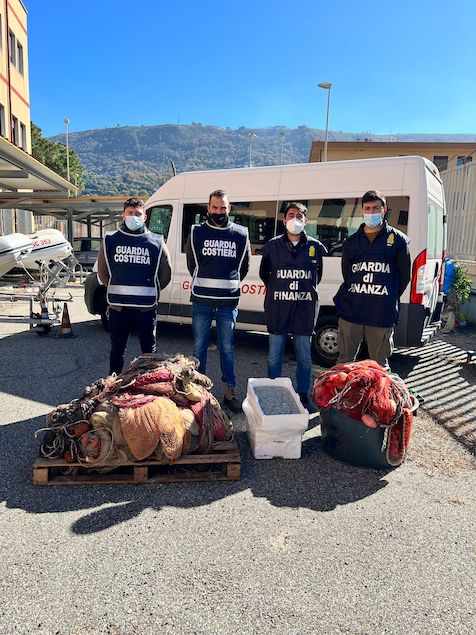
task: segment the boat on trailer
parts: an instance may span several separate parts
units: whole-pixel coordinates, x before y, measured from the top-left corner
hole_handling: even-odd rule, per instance
[[[28,235],[16,233],[0,236],[0,277],[6,274],[11,270],[18,267],[33,270],[42,270],[46,266],[63,261],[71,257],[73,253],[72,245],[58,229],[45,229]]]
[[[61,261],[66,259],[73,254],[73,249],[71,244],[59,230],[55,229],[44,229],[28,236],[32,242],[33,246],[31,252],[23,260],[23,265],[29,269],[40,269],[42,262],[48,263]]]
[[[2,276],[12,269],[16,267],[22,266],[22,262],[31,252],[33,248],[33,243],[32,239],[25,235],[20,233],[14,233],[3,236],[0,236],[0,276]]]

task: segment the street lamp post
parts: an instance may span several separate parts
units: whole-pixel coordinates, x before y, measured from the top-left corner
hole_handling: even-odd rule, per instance
[[[249,167],[253,166],[252,165],[251,160],[251,154],[252,140],[258,136],[254,133],[248,133],[249,143]]]
[[[280,139],[281,143],[280,148],[280,165],[283,165],[284,151],[284,142],[285,134],[286,134],[284,130],[281,130],[280,133]]]
[[[325,134],[324,155],[324,162],[328,161],[327,160],[327,156],[328,134],[328,123],[329,119],[330,101],[330,95],[332,84],[331,82],[323,82],[318,84],[318,88],[319,87],[328,91],[328,100],[327,105],[326,124]]]
[[[67,173],[67,177],[68,183],[70,180],[70,174],[69,155],[69,149],[68,128],[69,123],[70,125],[70,121],[68,118],[64,118],[64,122],[66,130],[66,159]]]

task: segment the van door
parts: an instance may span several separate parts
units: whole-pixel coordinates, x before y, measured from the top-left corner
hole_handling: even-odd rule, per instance
[[[161,290],[158,311],[161,318],[167,320],[173,311],[174,302],[176,303],[180,301],[180,289],[178,284],[174,265],[176,256],[176,240],[173,239],[176,233],[177,201],[159,202],[146,209],[147,225],[149,230],[163,236],[170,254],[170,263],[172,270],[172,278],[171,282],[165,289]]]
[[[249,272],[242,284],[238,318],[239,322],[257,330],[265,330],[264,311],[265,286],[259,276],[259,271],[263,246],[278,233],[282,233],[282,226],[277,218],[277,200],[271,200],[254,200],[233,203],[230,215],[234,222],[247,227],[249,235],[251,254]]]
[[[242,284],[237,328],[251,328],[264,329],[263,305],[265,292],[265,288],[259,277],[260,256],[263,245],[274,236],[277,204],[275,199],[274,201],[248,201],[231,203],[230,220],[248,228],[251,248],[251,256],[249,272]],[[199,224],[205,221],[207,216],[207,202],[185,203],[183,207],[183,216],[181,238],[181,251],[178,261],[178,266],[181,272],[181,292],[183,315],[191,318],[191,305],[190,301],[191,283],[191,277],[186,265],[186,244],[193,224]]]
[[[442,205],[430,196],[428,198],[428,234],[427,259],[425,271],[423,291],[424,295],[423,303],[426,309],[427,316],[425,322],[426,327],[431,321],[438,301],[439,289],[439,281],[442,265],[442,257],[445,246],[444,210]]]

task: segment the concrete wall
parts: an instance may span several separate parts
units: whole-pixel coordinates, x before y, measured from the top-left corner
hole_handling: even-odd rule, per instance
[[[441,143],[419,142],[412,143],[408,142],[368,142],[363,141],[359,142],[328,142],[327,160],[332,161],[356,159],[381,158],[392,156],[421,156],[435,162],[435,157],[442,156],[448,159],[447,169],[453,169],[457,167],[457,160],[459,156],[468,157],[475,149],[475,143]],[[324,141],[314,141],[312,145],[309,162],[323,162]],[[476,155],[472,159],[476,164]]]
[[[444,186],[447,209],[448,235],[447,251],[449,256],[473,263],[471,270],[476,279],[476,164],[468,164],[452,170],[448,170],[441,175]]]
[[[0,4],[0,19],[1,23],[0,34],[0,103],[3,107],[0,133],[7,139],[30,154],[31,154],[31,147],[30,109],[27,22],[27,16],[25,8],[20,0],[11,0]],[[15,121],[15,130],[12,126],[13,117]]]

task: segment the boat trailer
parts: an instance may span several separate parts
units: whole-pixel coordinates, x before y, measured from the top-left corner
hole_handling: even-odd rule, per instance
[[[76,274],[73,262],[71,267],[62,262],[58,262],[51,266],[43,261],[40,270],[40,282],[30,286],[22,285],[2,290],[0,287],[0,303],[7,303],[26,302],[29,306],[28,315],[0,315],[0,323],[10,323],[29,324],[30,330],[34,330],[40,335],[48,335],[52,328],[61,324],[62,303],[73,301],[73,296],[67,291],[60,298],[56,295],[58,287],[64,288],[71,278],[76,279]],[[35,303],[39,304],[40,311],[35,311]]]

